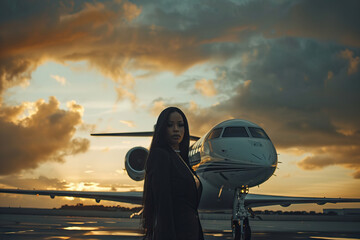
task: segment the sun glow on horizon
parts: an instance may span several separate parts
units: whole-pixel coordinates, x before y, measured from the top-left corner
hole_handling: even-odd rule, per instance
[[[0,0],[0,9],[7,12],[0,20],[2,28],[2,43],[0,47],[0,61],[4,67],[0,68],[0,188],[64,190],[71,191],[141,191],[144,183],[132,181],[124,170],[124,157],[130,149],[137,146],[149,148],[152,138],[92,137],[90,133],[109,132],[153,131],[159,113],[167,106],[177,106],[187,114],[191,135],[204,135],[213,125],[230,118],[246,119],[263,126],[280,154],[278,168],[273,176],[261,186],[250,189],[250,193],[307,196],[360,198],[360,159],[359,110],[360,49],[358,38],[357,12],[353,11],[359,3],[344,1],[314,3],[310,1],[247,1],[243,2],[227,1],[222,4],[201,4],[197,1],[174,2],[170,9],[167,3],[110,0],[96,4],[87,0],[72,5],[56,2],[50,3],[19,1],[14,4]],[[0,196],[0,206],[36,206],[76,202],[75,198],[55,198],[52,202],[40,196],[34,200],[29,196],[13,196],[5,194]],[[318,16],[332,16],[331,20],[318,21]],[[274,14],[264,14],[271,8]],[[28,12],[29,4],[34,11]]]

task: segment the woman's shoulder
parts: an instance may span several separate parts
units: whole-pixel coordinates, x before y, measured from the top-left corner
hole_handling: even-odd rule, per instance
[[[169,154],[169,149],[165,147],[160,147],[159,146],[151,148],[151,152],[166,154]]]
[[[157,164],[168,164],[169,162],[170,157],[170,153],[169,153],[168,149],[160,147],[154,147],[156,148],[152,148],[150,151],[148,159],[148,163],[153,164],[154,161]]]
[[[168,157],[169,155],[170,154],[168,149],[163,147],[155,147],[151,149],[149,154],[153,155],[157,155],[164,156]]]

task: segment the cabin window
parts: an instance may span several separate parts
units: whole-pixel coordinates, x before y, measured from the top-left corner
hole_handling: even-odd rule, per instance
[[[214,129],[209,135],[207,139],[210,140],[210,139],[219,138],[221,134],[222,130],[222,128],[216,128],[218,129]]]
[[[252,137],[256,138],[260,138],[269,139],[268,135],[267,135],[263,129],[254,127],[249,127],[249,130],[252,136]]]
[[[226,127],[222,136],[223,137],[249,137],[249,136],[245,128],[246,127]]]

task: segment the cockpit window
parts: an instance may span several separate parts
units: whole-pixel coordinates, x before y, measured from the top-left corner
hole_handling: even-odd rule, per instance
[[[223,137],[249,137],[249,136],[245,128],[246,127],[226,127],[222,136]]]
[[[219,138],[221,134],[222,130],[222,128],[216,128],[218,129],[214,129],[209,135],[207,139],[210,140],[210,139]]]
[[[267,135],[263,129],[254,127],[249,127],[249,130],[252,136],[252,137],[256,138],[260,138],[269,139],[268,135]]]

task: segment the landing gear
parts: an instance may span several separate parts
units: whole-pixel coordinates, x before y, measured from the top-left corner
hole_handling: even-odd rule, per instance
[[[236,220],[232,220],[232,225],[233,239],[236,240],[240,240],[241,238],[241,233],[240,222]]]
[[[251,230],[248,217],[249,217],[249,213],[247,209],[245,207],[245,198],[248,192],[248,187],[246,186],[241,186],[243,187],[235,189],[234,200],[233,208],[232,225],[233,239],[236,240],[250,240],[251,238]]]

